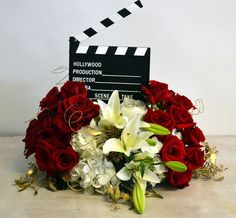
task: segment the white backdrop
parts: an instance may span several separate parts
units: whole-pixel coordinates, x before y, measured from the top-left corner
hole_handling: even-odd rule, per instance
[[[221,134],[227,135],[236,134],[236,120],[235,116],[236,100],[235,88],[236,82],[236,0],[142,0],[144,8],[115,25],[90,39],[84,44],[104,45],[147,46],[152,47],[151,62],[151,78],[169,83],[170,88],[193,99],[202,98],[205,103],[205,112],[195,118],[206,134]],[[0,107],[0,135],[23,135],[28,124],[24,122],[34,116],[37,112],[39,101],[47,92],[62,76],[51,73],[54,68],[60,65],[68,65],[68,36],[77,34],[101,20],[133,2],[132,0],[49,0],[45,1],[39,0],[0,0]]]

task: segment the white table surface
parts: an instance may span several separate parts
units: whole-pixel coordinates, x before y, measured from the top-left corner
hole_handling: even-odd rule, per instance
[[[31,189],[19,193],[17,188],[14,184],[14,179],[23,174],[27,168],[29,160],[25,160],[23,155],[24,145],[21,141],[23,137],[0,137],[0,177],[0,218],[6,218],[18,217],[27,218],[32,217],[37,218],[52,217],[58,218],[63,217],[67,218],[102,217],[117,217],[121,218],[126,217],[173,217],[188,218],[192,217],[203,218],[215,218],[236,217],[236,136],[212,136],[207,138],[208,142],[216,146],[220,152],[217,159],[229,169],[224,172],[225,179],[219,182],[208,180],[207,181],[194,179],[190,182],[190,186],[182,190],[169,189],[161,187],[160,193],[165,199],[151,198],[147,198],[146,205],[146,211],[141,215],[136,214],[133,210],[129,210],[129,206],[125,204],[118,205],[122,208],[114,212],[112,205],[103,196],[85,195],[72,191],[65,191],[53,192],[49,191],[44,188],[40,188],[38,196],[34,196]]]

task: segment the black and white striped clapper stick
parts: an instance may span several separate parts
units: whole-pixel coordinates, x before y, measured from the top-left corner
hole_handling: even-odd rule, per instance
[[[109,17],[102,20],[102,21],[87,29],[80,34],[74,37],[78,40],[79,43],[83,42],[96,34],[101,31],[107,28],[108,28],[114,24],[130,15],[134,12],[142,8],[143,6],[140,0],[137,1],[125,8],[124,8],[113,15]]]
[[[104,29],[108,28],[119,21],[125,18],[134,12],[143,7],[142,2],[139,0],[132,4],[113,15],[103,20],[97,24],[87,29],[80,34],[74,37],[70,37],[70,52],[69,75],[69,80],[83,82],[86,84],[88,91],[88,96],[93,100],[98,98],[106,101],[110,96],[113,90],[118,89],[120,93],[121,98],[127,97],[137,99],[142,99],[140,88],[141,84],[147,85],[149,81],[150,49],[145,47],[110,46],[94,46],[80,45],[80,43],[88,39]]]

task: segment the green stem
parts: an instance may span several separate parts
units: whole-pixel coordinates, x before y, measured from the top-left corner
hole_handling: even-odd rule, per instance
[[[165,165],[165,162],[159,162],[157,163],[153,163],[150,165],[161,165],[161,164]]]

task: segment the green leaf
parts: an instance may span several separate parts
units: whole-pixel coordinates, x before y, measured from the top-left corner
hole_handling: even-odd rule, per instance
[[[146,191],[146,196],[149,197],[156,197],[162,199],[164,199],[164,197],[158,193],[158,191],[154,189],[151,190],[153,191]]]
[[[178,161],[167,161],[169,162],[165,162],[165,166],[166,166],[172,170],[178,172],[185,172],[187,170],[187,166],[184,164]]]
[[[213,181],[223,181],[224,180],[224,176],[219,177],[215,178],[214,177]]]
[[[48,178],[48,185],[51,190],[55,192],[59,191],[58,190],[53,181],[52,182],[52,178]]]
[[[127,163],[131,162],[134,158],[134,155],[132,154],[129,155],[131,156],[126,156],[125,154],[125,159]]]
[[[155,197],[162,199],[164,199],[163,196],[158,193],[155,192]]]
[[[142,162],[141,160],[140,165],[140,169],[141,177],[143,177],[145,172],[145,168],[146,166],[143,160]]]

